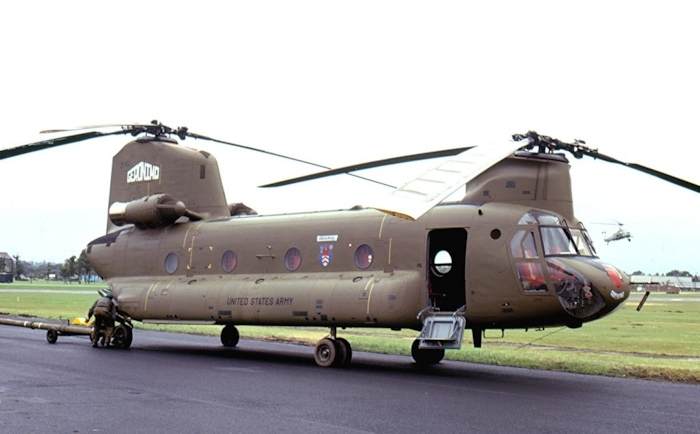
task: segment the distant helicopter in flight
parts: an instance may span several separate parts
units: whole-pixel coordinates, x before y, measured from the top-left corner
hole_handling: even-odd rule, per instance
[[[631,241],[632,236],[630,232],[623,229],[624,224],[620,223],[617,223],[619,227],[617,231],[610,235],[605,237],[604,240],[608,245],[611,241],[615,241],[625,239]],[[603,232],[604,236],[607,232]]]

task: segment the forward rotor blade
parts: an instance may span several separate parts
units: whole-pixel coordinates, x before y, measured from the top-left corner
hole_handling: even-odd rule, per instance
[[[347,174],[361,178],[366,179],[350,173],[350,172],[385,166],[434,158],[453,156],[470,149],[474,147],[459,148],[422,153],[391,158],[352,165],[290,179],[260,186],[262,188],[283,186],[340,174]]]
[[[604,154],[599,153],[596,149],[592,149],[584,146],[585,142],[577,140],[572,143],[568,143],[546,136],[540,135],[532,130],[525,134],[517,134],[513,135],[513,139],[530,138],[530,146],[536,146],[540,147],[540,152],[544,152],[544,149],[548,148],[552,150],[565,150],[570,152],[577,158],[581,159],[584,155],[612,163],[622,165],[637,170],[679,186],[689,189],[695,192],[700,192],[700,186],[690,182],[636,163],[630,163],[624,162]]]
[[[150,127],[153,125],[145,124],[131,123],[133,124],[105,124],[97,125],[83,126],[68,128],[56,129],[44,130],[39,133],[55,133],[75,131],[85,130],[89,130],[105,128],[119,128],[131,130],[135,127]]]
[[[77,142],[94,138],[99,137],[112,135],[129,133],[129,131],[123,131],[118,131],[106,133],[93,131],[69,136],[60,137],[23,145],[12,148],[0,150],[0,160],[37,151],[42,150]]]
[[[505,158],[512,154],[517,150],[531,143],[531,139],[507,142],[503,144],[488,146],[479,146],[470,152],[470,148],[402,186],[368,204],[368,207],[399,217],[411,220],[416,220],[459,188]]]
[[[661,179],[671,183],[688,189],[697,193],[700,193],[700,186],[685,180],[673,176],[656,170],[639,164],[624,162],[603,154],[597,153],[587,154],[594,158],[598,158],[608,162],[625,166],[642,172]]]

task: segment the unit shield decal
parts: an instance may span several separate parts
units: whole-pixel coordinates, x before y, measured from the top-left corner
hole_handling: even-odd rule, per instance
[[[319,247],[319,260],[320,264],[324,267],[328,266],[332,260],[333,244],[321,244]]]

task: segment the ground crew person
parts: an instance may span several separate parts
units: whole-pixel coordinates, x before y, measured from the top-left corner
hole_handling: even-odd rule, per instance
[[[109,346],[111,337],[114,329],[114,319],[116,312],[116,307],[113,300],[113,295],[110,293],[107,294],[95,301],[89,311],[86,320],[87,323],[94,314],[95,320],[93,330],[91,334],[91,340],[93,343],[93,347],[97,347],[100,334],[102,331],[103,335],[102,346]]]

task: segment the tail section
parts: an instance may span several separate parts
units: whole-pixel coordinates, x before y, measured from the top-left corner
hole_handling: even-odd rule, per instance
[[[133,223],[141,227],[153,227],[171,224],[182,216],[195,220],[225,217],[230,215],[216,159],[210,153],[181,146],[175,140],[163,137],[145,137],[134,140],[123,147],[113,158],[111,185],[109,202],[110,216],[107,226],[108,233],[117,229],[120,224]]]

